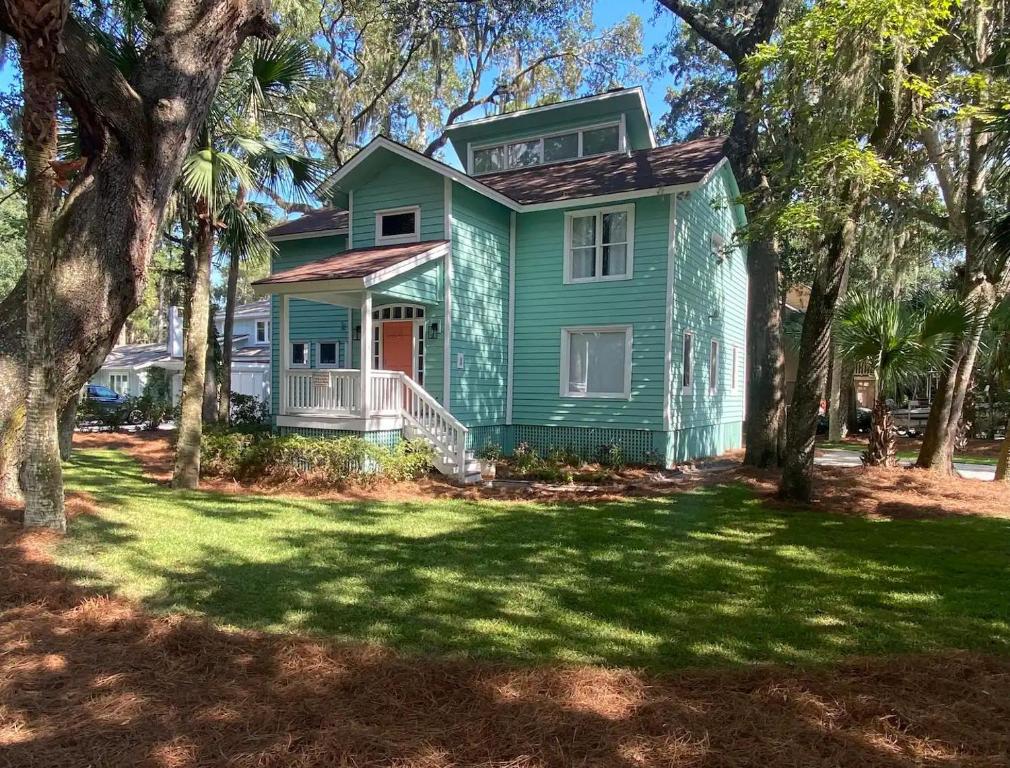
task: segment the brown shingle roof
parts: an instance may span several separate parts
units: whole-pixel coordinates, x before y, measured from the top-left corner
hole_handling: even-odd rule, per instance
[[[425,254],[438,247],[447,244],[448,240],[432,240],[413,243],[362,248],[344,252],[280,272],[254,282],[253,285],[269,285],[352,278],[362,278],[411,258]]]
[[[590,157],[572,161],[477,176],[475,179],[522,204],[536,204],[700,182],[724,157],[724,137],[702,139],[662,147]]]
[[[268,236],[273,237],[286,235],[303,234],[336,230],[346,230],[348,223],[347,211],[331,208],[325,208],[304,214],[298,218],[273,227],[268,232]]]

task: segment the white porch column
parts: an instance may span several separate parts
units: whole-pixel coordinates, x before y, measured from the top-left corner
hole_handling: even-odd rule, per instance
[[[361,340],[360,363],[360,405],[362,418],[368,418],[370,411],[370,376],[372,369],[372,346],[373,330],[372,307],[372,296],[370,291],[365,291],[361,305]]]
[[[278,366],[279,370],[278,382],[279,388],[278,410],[281,415],[287,414],[287,376],[290,356],[289,347],[289,296],[283,293],[280,297],[280,330]]]

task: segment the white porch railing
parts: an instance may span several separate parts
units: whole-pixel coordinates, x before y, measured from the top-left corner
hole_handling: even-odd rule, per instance
[[[467,428],[433,397],[410,377],[398,371],[375,370],[370,372],[368,393],[369,403],[368,414],[364,413],[360,403],[360,371],[355,369],[336,369],[318,370],[303,369],[283,371],[284,383],[282,413],[289,415],[313,415],[328,417],[398,416],[411,437],[423,438],[435,448],[437,468],[444,473],[465,478],[469,470],[466,450]]]
[[[289,370],[284,373],[284,400],[282,407],[284,413],[293,414],[312,414],[330,416],[355,416],[360,414],[360,370],[350,369],[307,370]]]

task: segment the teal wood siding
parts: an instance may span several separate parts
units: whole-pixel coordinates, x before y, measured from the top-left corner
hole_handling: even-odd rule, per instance
[[[663,430],[665,303],[669,226],[669,196],[635,199],[633,279],[621,281],[563,284],[564,210],[518,214],[517,236],[513,423],[597,427],[602,425],[655,430]],[[563,327],[627,325],[633,326],[631,400],[560,397],[561,332]]]
[[[741,446],[740,428],[744,415],[745,345],[747,278],[745,255],[740,248],[733,247],[726,259],[719,263],[712,251],[712,234],[722,234],[728,248],[733,246],[733,234],[737,226],[732,203],[737,189],[727,166],[700,189],[677,201],[676,213],[672,359],[673,374],[671,428],[673,432],[668,449],[668,460],[676,461],[699,456],[713,455]],[[686,331],[694,332],[694,373],[692,386],[683,388],[683,338]],[[719,341],[720,362],[717,388],[712,391],[709,378],[710,349],[712,340]],[[737,349],[737,380],[734,388],[731,380],[733,348]]]
[[[443,268],[442,260],[438,259],[408,272],[376,285],[372,292],[377,295],[377,300],[384,304],[402,302],[429,305],[442,302],[444,298],[442,275]]]
[[[443,177],[435,172],[391,155],[389,160],[376,174],[354,189],[352,203],[352,228],[353,248],[375,246],[375,213],[380,210],[418,205],[421,210],[421,240],[445,239],[444,214],[444,190]]]
[[[345,308],[292,298],[289,302],[289,338],[293,341],[348,341],[347,312]],[[346,236],[336,235],[327,237],[302,239],[278,243],[272,263],[272,272],[277,272],[345,251],[347,242]],[[273,295],[271,299],[271,405],[273,414],[279,413],[280,374],[283,366],[281,343],[280,296]],[[312,363],[315,364],[315,345],[311,344]]]
[[[506,421],[510,211],[503,206],[453,182],[452,193],[452,310],[450,366],[452,413],[467,426],[502,424]],[[463,369],[456,367],[459,354],[463,356]]]

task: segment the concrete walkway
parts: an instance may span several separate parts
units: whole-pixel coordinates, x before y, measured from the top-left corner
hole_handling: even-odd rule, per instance
[[[818,449],[818,455],[815,459],[816,465],[834,467],[858,467],[862,465],[859,452],[837,449]],[[992,481],[995,475],[995,465],[955,463],[955,468],[962,477],[969,479]],[[901,465],[910,466],[914,463],[910,460],[903,460]]]

